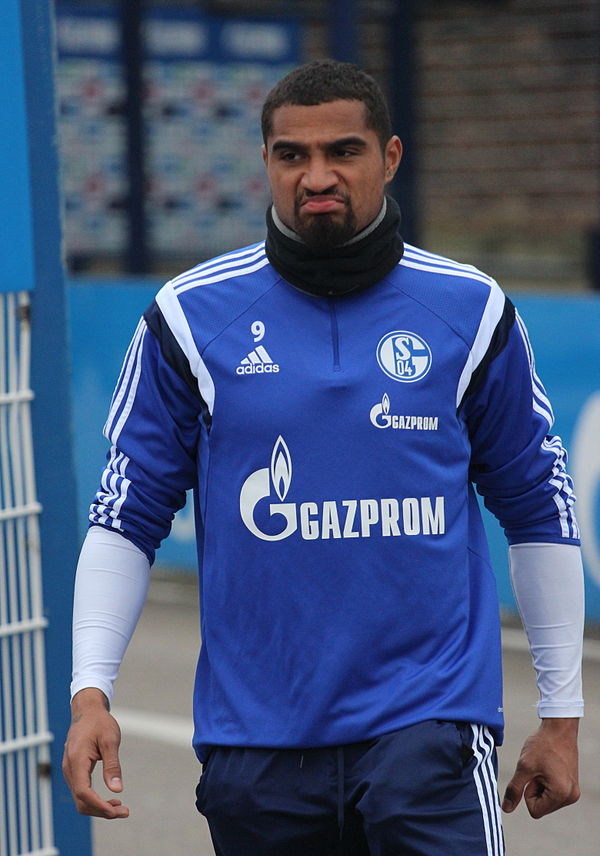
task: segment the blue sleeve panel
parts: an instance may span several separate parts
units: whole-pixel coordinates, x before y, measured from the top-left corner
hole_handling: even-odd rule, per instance
[[[174,515],[185,503],[186,490],[194,486],[196,479],[196,456],[205,407],[197,392],[193,393],[188,383],[164,358],[159,341],[142,318],[130,345],[114,395],[104,433],[111,444],[101,482],[101,486],[91,507],[89,518],[92,525],[101,525],[115,529],[146,553],[152,564],[156,549],[169,533]]]
[[[565,468],[567,456],[559,437],[548,434],[553,424],[552,410],[542,383],[537,376],[525,327],[517,314],[500,347],[491,347],[493,353],[479,384],[466,398],[461,413],[467,424],[472,448],[470,475],[487,507],[499,520],[510,544],[533,542],[546,542],[579,544],[579,533],[573,509],[575,499],[572,482]]]

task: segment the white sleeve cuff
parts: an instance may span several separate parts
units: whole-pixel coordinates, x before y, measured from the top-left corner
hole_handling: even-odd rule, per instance
[[[583,573],[580,549],[573,545],[547,543],[513,544],[509,549],[509,561],[511,580],[521,618],[528,638],[540,696],[537,707],[540,718],[561,717],[583,717],[583,708],[581,666],[584,622],[584,592]]]
[[[147,594],[150,567],[148,559],[143,552],[119,533],[96,526],[89,529],[80,554],[76,575],[73,618],[73,679],[71,685],[71,699],[79,690],[89,687],[98,687],[112,701],[113,687],[125,652],[141,613]]]

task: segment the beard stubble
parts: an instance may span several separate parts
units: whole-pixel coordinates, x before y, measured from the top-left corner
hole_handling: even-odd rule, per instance
[[[301,202],[305,200],[296,199],[295,206],[295,215],[294,230],[314,255],[325,255],[333,248],[338,247],[350,240],[356,233],[356,218],[349,198],[344,196],[345,208],[344,217],[340,221],[332,214],[325,213],[301,216]]]

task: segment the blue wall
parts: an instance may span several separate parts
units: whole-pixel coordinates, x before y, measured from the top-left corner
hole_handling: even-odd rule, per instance
[[[570,470],[575,479],[579,499],[578,516],[584,539],[588,618],[600,621],[600,299],[591,297],[511,295],[527,325],[536,355],[538,373],[545,384],[557,416],[555,428],[570,451]],[[115,380],[119,372],[124,351],[141,313],[151,301],[161,283],[157,281],[119,280],[73,280],[69,287],[73,364],[73,392],[75,419],[78,431],[75,441],[76,466],[80,491],[80,525],[82,536],[86,526],[86,505],[95,492],[107,445],[101,433]],[[158,552],[158,563],[192,570],[194,565],[192,508],[189,504],[176,519],[172,534]],[[515,609],[508,579],[504,536],[494,519],[487,516],[486,522],[498,579],[501,604],[508,610]]]
[[[12,0],[3,9],[3,24],[0,28],[0,70],[4,83],[0,90],[0,184],[4,213],[0,223],[0,292],[31,289],[35,286],[34,263],[35,254],[33,240],[33,205],[29,163],[29,138],[25,80],[26,59],[23,54],[23,31],[19,4]],[[6,210],[10,205],[10,216],[6,216]]]

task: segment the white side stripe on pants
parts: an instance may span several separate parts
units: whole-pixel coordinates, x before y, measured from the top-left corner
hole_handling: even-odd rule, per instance
[[[476,765],[473,773],[481,807],[487,847],[487,856],[504,856],[504,846],[501,823],[500,809],[497,790],[497,781],[493,763],[494,747],[494,741],[488,727],[472,724],[473,736],[472,747],[476,761]]]

